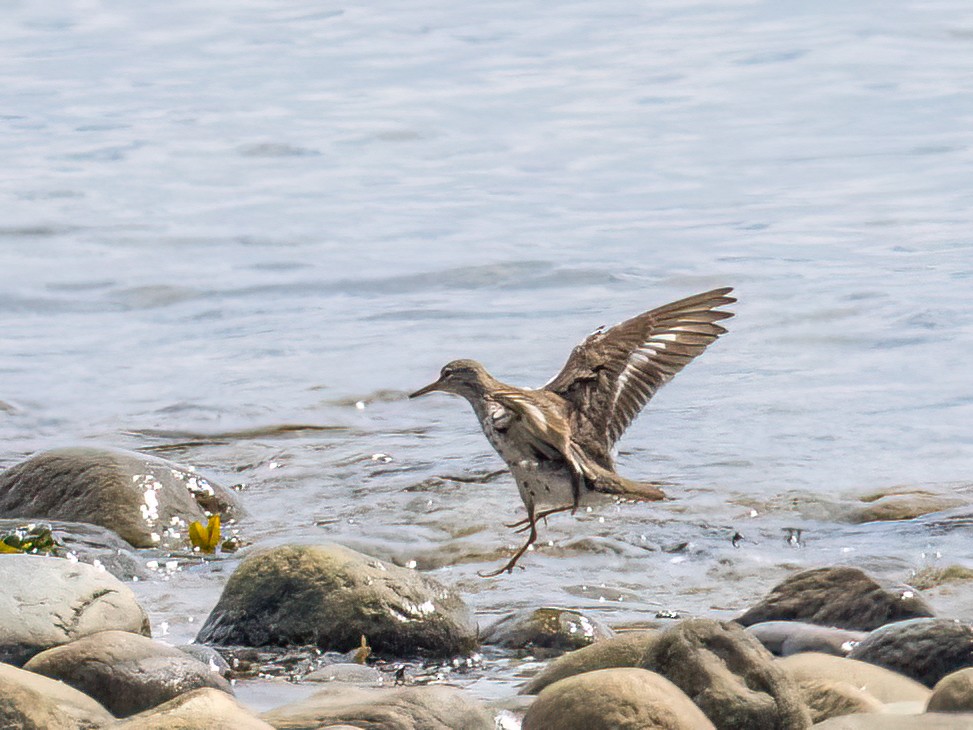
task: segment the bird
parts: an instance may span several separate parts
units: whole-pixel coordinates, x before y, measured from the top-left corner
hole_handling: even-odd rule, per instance
[[[720,308],[736,302],[730,286],[700,293],[644,312],[609,328],[600,327],[574,348],[564,366],[547,384],[534,390],[501,383],[478,362],[470,359],[453,360],[442,367],[438,380],[410,394],[412,399],[436,391],[460,396],[469,401],[487,439],[510,468],[527,512],[527,518],[506,526],[528,533],[527,541],[497,570],[479,573],[484,578],[510,573],[537,538],[538,521],[556,513],[577,510],[583,499],[594,492],[637,501],[654,501],[666,498],[657,483],[635,481],[615,473],[614,445],[658,390],[727,330],[717,322],[733,317],[733,313]]]

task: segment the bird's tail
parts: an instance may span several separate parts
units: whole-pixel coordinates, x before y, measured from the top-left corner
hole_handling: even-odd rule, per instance
[[[660,483],[634,481],[621,476],[613,471],[603,467],[586,457],[579,449],[572,449],[575,462],[584,478],[586,484],[592,491],[640,501],[657,501],[665,499],[666,495],[660,488]]]

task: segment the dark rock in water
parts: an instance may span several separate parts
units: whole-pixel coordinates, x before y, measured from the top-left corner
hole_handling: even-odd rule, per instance
[[[590,730],[594,728],[610,728],[614,730],[644,730],[653,728],[669,730],[714,730],[714,725],[675,684],[657,674],[640,668],[612,668],[593,671],[563,679],[545,688],[525,713],[522,730]]]
[[[175,647],[179,650],[207,666],[210,670],[219,674],[225,677],[230,673],[231,669],[230,665],[218,651],[211,647],[198,644],[188,644]]]
[[[112,730],[275,730],[272,726],[262,720],[231,696],[222,691],[210,688],[203,688],[184,693],[165,703],[111,726]]]
[[[791,676],[800,684],[811,681],[841,681],[863,689],[883,703],[900,702],[914,702],[925,703],[930,695],[929,689],[914,680],[900,674],[872,664],[851,659],[816,653],[799,653],[774,662]]]
[[[150,631],[148,618],[130,589],[105,571],[92,566],[59,558],[20,554],[2,554],[0,558],[0,580],[4,584],[0,596],[0,661],[20,665],[39,652],[102,631],[114,629],[148,635]]]
[[[188,547],[187,526],[192,521],[206,522],[208,512],[232,518],[240,511],[232,492],[199,476],[188,469],[158,458],[123,450],[88,448],[65,448],[40,453],[0,474],[0,516],[33,519],[51,519],[92,523],[112,530],[135,547]]]
[[[906,586],[884,587],[856,567],[829,567],[804,571],[791,576],[774,588],[766,598],[743,614],[736,622],[746,626],[766,621],[785,620],[796,620],[851,630],[869,631],[885,624],[910,618],[934,616],[933,611],[913,588]]]
[[[560,652],[582,648],[600,640],[611,638],[615,634],[608,626],[575,610],[555,608],[521,609],[499,619],[481,632],[481,640],[484,644],[501,646],[506,648],[535,650],[539,649]]]
[[[844,681],[821,679],[809,679],[798,683],[802,698],[810,711],[813,722],[817,723],[830,718],[851,714],[874,713],[881,713],[885,711],[885,705],[866,691]]]
[[[927,712],[973,712],[973,668],[966,668],[947,675],[937,682],[926,708]]]
[[[954,715],[942,713],[926,713],[917,715],[871,714],[855,715],[847,715],[830,719],[815,725],[818,730],[973,730],[973,714]]]
[[[346,651],[359,647],[362,635],[376,653],[386,655],[447,657],[471,652],[475,648],[477,628],[461,598],[437,581],[416,571],[395,566],[335,544],[282,546],[249,554],[228,580],[220,599],[197,636],[196,642],[230,646],[288,646],[315,645],[325,650]]]
[[[552,683],[570,676],[601,669],[627,667],[638,667],[649,648],[661,633],[656,631],[640,631],[625,633],[567,653],[555,659],[520,690],[520,694],[536,694]]]
[[[135,634],[119,631],[105,631],[41,652],[24,665],[24,669],[62,681],[97,700],[117,717],[126,717],[158,705],[188,691],[205,687],[231,692],[229,683],[206,665],[175,648]]]
[[[94,699],[60,682],[5,664],[0,664],[0,727],[21,730],[69,730],[107,727],[115,723],[115,718]]]
[[[896,671],[931,687],[948,674],[973,665],[973,625],[955,620],[926,618],[903,621],[885,626],[874,631],[849,654],[849,658],[867,662]]]
[[[748,626],[747,631],[756,636],[767,649],[777,656],[788,656],[792,654],[804,652],[817,652],[843,656],[847,655],[855,645],[867,636],[867,632],[852,631],[797,621],[768,621]]]
[[[776,730],[783,727],[792,730],[811,727],[811,720],[795,681],[773,662],[773,657],[755,637],[733,622],[720,622],[703,619],[694,619],[681,622],[663,632],[649,649],[642,663],[643,667],[660,673],[681,688],[720,730]]]
[[[365,689],[339,685],[328,687],[300,701],[277,708],[263,714],[262,718],[277,728],[320,728],[342,724],[373,730],[494,730],[496,726],[492,715],[471,695],[452,687],[436,686],[378,689]]]

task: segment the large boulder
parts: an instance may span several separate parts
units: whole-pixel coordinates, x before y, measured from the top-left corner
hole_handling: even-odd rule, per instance
[[[528,709],[522,723],[522,730],[588,730],[592,728],[610,728],[614,730],[713,730],[714,726],[702,711],[674,684],[658,674],[639,668],[613,668],[594,671],[566,678],[547,686]]]
[[[536,609],[522,609],[502,617],[481,631],[480,639],[483,644],[500,646],[506,648],[554,653],[575,650],[614,636],[614,632],[606,625],[575,610],[545,607]]]
[[[24,669],[62,681],[99,701],[117,717],[126,717],[156,706],[190,690],[207,687],[231,693],[230,685],[218,672],[214,672],[205,664],[174,647],[157,642],[143,636],[121,631],[104,631],[46,651],[35,656],[24,665]]]
[[[845,656],[856,645],[867,636],[867,632],[852,631],[797,621],[769,621],[751,625],[746,630],[757,637],[766,648],[777,656],[788,656],[792,654],[804,652],[815,652],[828,653],[837,656]]]
[[[672,681],[701,709],[719,730],[776,730],[783,727],[793,730],[810,727],[811,721],[796,684],[784,671],[774,664],[773,657],[758,640],[735,623],[695,619],[681,622],[663,632],[648,650],[642,662],[643,667],[657,672]]]
[[[850,658],[878,665],[903,674],[931,687],[948,674],[973,665],[973,626],[967,623],[949,619],[933,619],[929,618],[904,621],[888,625],[874,631],[849,654]]]
[[[900,674],[869,663],[818,653],[801,653],[777,660],[775,663],[800,683],[817,680],[846,682],[866,691],[883,703],[904,702],[914,702],[925,703],[929,697],[930,690],[918,682]]]
[[[225,692],[210,688],[202,688],[181,694],[169,701],[112,726],[110,730],[274,730],[273,726],[262,720]]]
[[[292,729],[314,729],[332,726],[346,725],[367,730],[495,730],[495,723],[491,714],[472,696],[455,688],[443,686],[412,687],[383,689],[365,689],[341,685],[328,687],[300,701],[277,708],[263,714],[264,719],[279,730]]]
[[[910,618],[934,616],[932,610],[918,594],[916,590],[907,586],[884,586],[857,568],[845,567],[827,567],[804,571],[791,576],[777,586],[759,603],[744,613],[736,622],[746,626],[766,621],[795,620],[852,630],[869,631],[885,624]]]
[[[477,628],[461,598],[439,582],[416,571],[395,566],[335,544],[282,546],[249,554],[230,577],[219,600],[197,636],[196,642],[228,646],[284,646],[313,644],[325,650],[348,651],[360,645],[362,635],[376,653],[388,655],[447,657],[471,652],[476,646]]]
[[[108,711],[92,698],[60,682],[0,662],[0,727],[21,730],[92,730],[113,724],[115,719]]]
[[[520,694],[536,694],[552,683],[571,676],[601,669],[625,667],[638,667],[649,649],[659,637],[659,631],[634,631],[601,641],[565,654],[551,661],[540,673],[535,676],[520,690]]]
[[[973,713],[973,668],[965,668],[947,675],[937,682],[927,705],[927,712],[962,712]]]
[[[150,635],[149,619],[130,589],[108,573],[93,566],[60,558],[21,554],[0,554],[0,582],[3,586],[0,596],[0,660],[19,666],[41,651],[70,642],[93,633],[112,629]]]
[[[240,512],[233,493],[185,468],[168,461],[139,453],[120,450],[82,447],[59,449],[40,453],[0,473],[0,517],[62,520],[92,523],[112,530],[135,547],[186,547],[188,524],[194,521],[206,522],[207,513],[218,513],[229,519]]]

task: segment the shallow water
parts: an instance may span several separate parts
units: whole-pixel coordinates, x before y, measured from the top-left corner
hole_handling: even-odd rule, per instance
[[[11,2],[0,37],[0,452],[3,467],[36,450],[74,443],[117,444],[192,464],[226,484],[245,483],[246,535],[258,543],[330,539],[434,574],[458,588],[485,621],[512,608],[545,604],[581,608],[616,625],[652,619],[658,611],[730,617],[795,568],[845,561],[897,581],[926,564],[973,563],[966,521],[849,525],[840,504],[901,483],[969,500],[973,475],[973,339],[970,163],[973,138],[973,16],[965,3],[839,3],[671,2],[640,8],[628,3],[373,3],[358,7],[294,2],[171,2],[158,7],[95,0],[55,5]],[[621,442],[620,470],[629,476],[670,481],[666,504],[601,506],[589,513],[551,518],[541,546],[514,575],[485,582],[475,572],[497,564],[515,540],[501,524],[519,517],[516,490],[479,430],[465,403],[443,396],[404,400],[452,357],[476,357],[504,381],[537,386],[557,371],[572,346],[592,329],[684,295],[726,284],[738,287],[731,332],[659,394]],[[213,605],[234,558],[138,584],[159,636],[189,641]],[[485,698],[507,694],[518,668],[489,662],[472,687]],[[932,598],[944,613],[973,618],[968,587]],[[267,688],[254,688],[253,703],[267,707]]]

